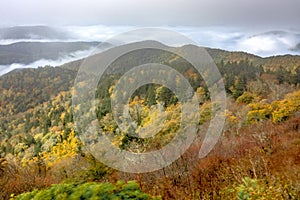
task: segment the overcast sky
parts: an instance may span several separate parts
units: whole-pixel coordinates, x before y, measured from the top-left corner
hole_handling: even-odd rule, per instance
[[[218,25],[227,26],[252,26],[257,25],[282,26],[291,28],[299,26],[300,12],[300,0],[51,0],[47,1],[37,0],[0,0],[0,26],[40,24],[60,26],[63,25],[93,25],[97,24],[110,25],[152,26],[213,26]]]

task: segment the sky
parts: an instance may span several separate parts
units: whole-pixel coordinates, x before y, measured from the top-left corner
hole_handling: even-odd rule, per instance
[[[53,0],[49,1],[33,0],[0,0],[0,26],[27,24],[66,25],[95,25],[99,24],[112,26],[117,25],[144,26],[253,26],[283,26],[293,28],[299,25],[300,14],[299,10],[300,6],[300,0],[201,0]]]
[[[277,55],[292,54],[300,55],[300,0],[177,0],[53,0],[49,1],[33,0],[0,0],[0,28],[5,27],[25,25],[44,25],[63,28],[75,35],[74,40],[87,41],[104,41],[122,32],[145,27],[156,27],[168,29],[181,33],[195,41],[200,46],[216,48],[232,51],[242,51],[265,57]],[[49,64],[57,66],[67,61],[78,59],[73,56],[78,54],[79,58],[88,56],[90,51],[84,52],[75,52],[71,55],[64,55],[58,60],[41,60],[26,66],[21,64],[13,64],[9,66],[0,66],[0,76],[12,69],[24,67],[35,67]],[[0,45],[8,44],[20,41],[10,40],[0,40]]]

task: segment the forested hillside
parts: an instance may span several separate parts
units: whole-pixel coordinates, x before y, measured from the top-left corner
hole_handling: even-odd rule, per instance
[[[227,97],[226,121],[222,136],[213,151],[203,159],[198,159],[199,143],[195,142],[176,162],[158,171],[145,174],[132,174],[119,172],[106,166],[98,161],[84,149],[84,143],[78,137],[73,120],[72,99],[74,81],[83,59],[57,67],[48,66],[35,69],[24,69],[13,71],[0,77],[0,194],[0,199],[8,199],[25,192],[32,192],[16,197],[16,199],[29,199],[35,194],[41,197],[48,194],[67,195],[79,197],[81,189],[89,194],[92,190],[95,194],[112,195],[111,191],[121,196],[143,199],[225,199],[245,199],[249,198],[268,199],[300,199],[300,56],[280,56],[264,58],[241,52],[230,52],[214,49],[207,49],[218,67],[224,81]],[[95,95],[98,102],[96,113],[98,122],[102,129],[102,134],[107,134],[116,147],[133,152],[146,152],[160,148],[171,140],[180,124],[180,103],[172,91],[159,85],[149,84],[139,88],[130,99],[130,114],[137,123],[137,130],[147,127],[151,118],[157,119],[154,123],[159,126],[161,117],[155,105],[162,105],[167,113],[164,126],[154,138],[142,139],[120,131],[113,117],[110,100],[111,92],[120,76],[135,66],[145,63],[160,63],[168,65],[179,71],[188,79],[198,98],[200,119],[197,123],[199,130],[206,130],[213,114],[209,91],[203,79],[190,64],[177,56],[167,53],[155,53],[149,50],[142,52],[133,52],[129,57],[140,56],[139,62],[129,58],[126,62],[120,58],[111,64],[111,68],[105,72],[104,78],[100,81]],[[120,180],[128,181],[136,180],[127,184],[118,182]],[[61,190],[73,191],[66,194]]]

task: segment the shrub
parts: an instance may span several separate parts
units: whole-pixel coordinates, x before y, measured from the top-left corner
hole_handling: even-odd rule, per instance
[[[249,123],[249,124],[254,122],[258,122],[263,120],[268,119],[270,118],[272,113],[272,109],[273,109],[271,105],[266,103],[263,100],[262,102],[254,103],[247,104],[249,105],[247,106],[251,109],[250,110],[247,115],[247,123]]]
[[[114,199],[114,200],[121,199],[137,199],[141,200],[156,199],[161,199],[158,197],[153,197],[148,194],[142,192],[139,187],[137,183],[133,181],[126,183],[119,181],[114,185],[110,183],[103,183],[99,184],[94,182],[92,182],[81,184],[62,184],[52,185],[50,188],[42,190],[35,190],[31,192],[22,194],[14,198],[17,200],[34,200],[45,199],[43,200],[57,199],[61,200],[66,199],[97,199],[101,200],[101,199],[105,200]]]
[[[253,102],[256,97],[252,93],[246,92],[245,91],[242,95],[237,98],[236,102],[239,103],[249,104]]]
[[[243,178],[242,183],[238,185],[236,185],[232,188],[227,188],[225,193],[223,193],[225,199],[232,199],[232,198],[240,200],[246,200],[259,199],[263,200],[266,199],[270,200],[289,199],[296,199],[296,196],[291,186],[287,184],[282,184],[281,181],[277,180],[275,182],[271,183],[267,181],[258,179],[253,179],[247,177]]]
[[[281,101],[276,101],[272,103],[272,105],[274,108],[275,109],[272,114],[273,122],[277,123],[280,122],[284,121],[291,117],[295,112],[299,111],[300,107],[300,91],[298,91],[291,93],[287,94],[285,99]]]

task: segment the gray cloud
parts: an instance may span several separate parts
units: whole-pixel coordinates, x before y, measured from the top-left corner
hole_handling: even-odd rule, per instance
[[[299,25],[300,14],[299,10],[300,4],[300,0],[276,0],[268,1],[254,0],[250,1],[246,0],[158,0],[76,0],[53,0],[49,1],[31,0],[1,0],[0,13],[1,21],[1,25],[39,24],[56,25],[87,25],[98,24],[111,25],[156,26],[179,26],[194,26],[223,25],[256,26],[260,25],[281,26],[289,26],[291,27]]]

